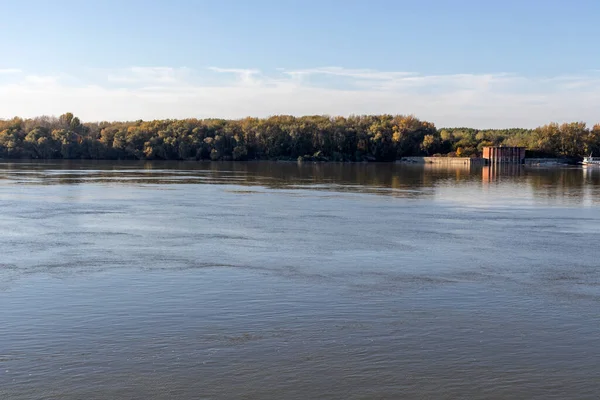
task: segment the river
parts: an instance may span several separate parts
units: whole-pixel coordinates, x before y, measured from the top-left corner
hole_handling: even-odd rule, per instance
[[[4,400],[59,399],[434,399],[596,399],[600,390],[600,169],[501,167],[444,168],[390,164],[98,162],[6,162],[0,162],[0,398]]]

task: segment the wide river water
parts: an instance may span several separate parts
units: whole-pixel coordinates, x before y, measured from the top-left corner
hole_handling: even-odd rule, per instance
[[[389,164],[205,163],[0,162],[0,400],[221,399],[598,399],[600,390],[600,169],[519,167],[455,169]]]

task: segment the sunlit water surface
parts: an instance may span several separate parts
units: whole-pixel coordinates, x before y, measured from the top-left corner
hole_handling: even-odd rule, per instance
[[[482,399],[596,399],[600,390],[600,170],[575,168],[549,169],[516,167],[451,169],[387,164],[205,163],[106,163],[100,162],[16,163],[0,162],[0,400],[51,399]]]

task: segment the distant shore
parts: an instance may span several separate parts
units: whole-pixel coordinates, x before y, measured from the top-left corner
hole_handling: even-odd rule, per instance
[[[387,162],[400,161],[407,157],[438,157],[442,159],[480,158],[485,146],[514,146],[526,148],[528,158],[544,159],[553,158],[568,158],[576,161],[589,154],[600,154],[600,124],[590,129],[583,123],[550,124],[533,129],[497,129],[449,128],[437,129],[433,123],[420,120],[410,115],[374,115],[341,117],[319,116],[275,116],[268,118],[248,118],[237,120],[211,119],[198,119],[84,123],[69,112],[58,117],[16,118],[0,121],[0,159],[79,159],[118,160],[188,160],[241,161],[258,160],[324,162]]]

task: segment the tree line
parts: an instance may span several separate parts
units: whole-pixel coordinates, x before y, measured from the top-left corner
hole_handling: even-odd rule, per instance
[[[508,129],[480,130],[469,128],[452,128],[436,129],[434,124],[406,115],[375,115],[340,117],[318,116],[275,116],[267,118],[248,118],[236,120],[212,119],[197,119],[83,123],[70,112],[57,117],[17,118],[0,121],[0,158],[13,159],[97,159],[120,160],[259,160],[364,161],[392,161],[408,156],[479,156],[484,146],[495,145],[524,146],[535,156],[562,157],[580,157],[589,153],[600,154],[600,123],[589,129],[584,122],[550,124],[533,129]]]

